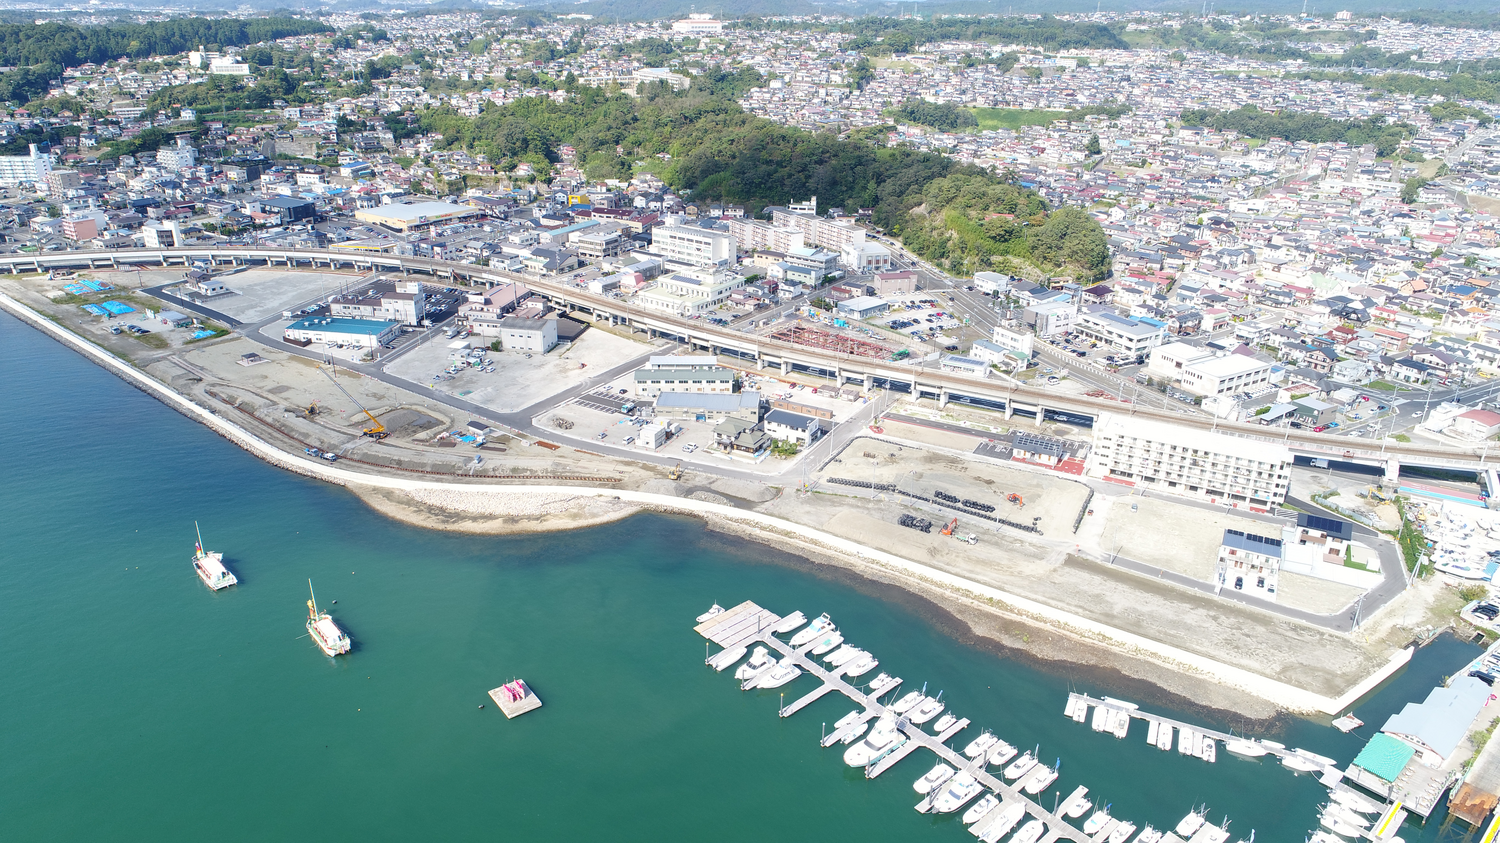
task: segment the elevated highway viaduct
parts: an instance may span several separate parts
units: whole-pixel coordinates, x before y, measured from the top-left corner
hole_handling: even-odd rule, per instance
[[[1380,467],[1388,480],[1398,479],[1401,465],[1450,469],[1485,474],[1493,465],[1486,450],[1370,440],[1217,420],[1189,412],[1148,408],[1106,399],[1060,394],[1042,389],[920,367],[912,363],[873,359],[760,337],[671,314],[640,309],[623,300],[597,295],[554,279],[540,279],[469,264],[389,254],[352,254],[336,250],[299,250],[260,247],[133,249],[0,255],[0,272],[16,274],[66,270],[190,267],[200,262],[212,266],[258,266],[419,274],[456,284],[481,286],[521,282],[576,318],[619,326],[657,338],[666,338],[691,349],[740,361],[745,368],[774,371],[785,378],[810,376],[848,385],[883,389],[937,402],[940,406],[952,403],[1000,412],[1008,419],[1014,416],[1090,428],[1103,413],[1121,413],[1250,439],[1283,444],[1296,455]]]

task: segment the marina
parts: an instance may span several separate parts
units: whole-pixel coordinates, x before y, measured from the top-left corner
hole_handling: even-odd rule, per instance
[[[798,628],[749,600],[732,608],[708,615],[694,628],[697,633],[728,650],[764,646],[781,654],[780,664],[792,666],[819,679],[820,686],[789,704],[782,703],[777,712],[786,718],[832,692],[839,692],[861,707],[840,720],[831,734],[825,730],[820,743],[825,747],[862,734],[871,719],[881,718],[875,729],[895,729],[892,741],[883,736],[868,751],[846,755],[864,762],[865,778],[876,778],[922,748],[929,751],[955,772],[945,783],[937,784],[917,806],[917,811],[956,811],[982,793],[992,794],[997,803],[973,824],[969,831],[981,840],[994,841],[1018,827],[1013,843],[1054,843],[1065,840],[1081,843],[1127,843],[1137,826],[1105,816],[1091,834],[1065,820],[1085,813],[1087,788],[1076,788],[1054,813],[1026,796],[1039,796],[1055,783],[1061,759],[1052,765],[1039,764],[1033,752],[1022,757],[1030,762],[1009,784],[986,769],[990,750],[1000,739],[975,741],[973,758],[950,748],[946,743],[972,725],[967,718],[958,718],[936,735],[923,729],[904,714],[936,700],[917,690],[902,697],[896,711],[880,699],[900,685],[902,680],[882,674],[864,690],[843,679],[841,668],[828,669],[809,655],[837,631],[825,614],[814,623],[818,628],[800,632],[788,642],[775,636]],[[1066,713],[1075,720],[1092,705],[1100,718],[1108,718],[1109,730],[1127,731],[1131,717],[1156,721],[1160,728],[1183,727],[1207,740],[1221,739],[1219,734],[1142,713],[1130,703],[1071,694]],[[1199,821],[1187,835],[1165,834],[1159,843],[1225,843],[1229,834],[1223,827]],[[714,655],[705,662],[719,669]],[[941,767],[927,774],[938,779]]]

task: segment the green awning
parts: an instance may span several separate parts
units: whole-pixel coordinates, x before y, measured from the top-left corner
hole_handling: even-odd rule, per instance
[[[1366,745],[1355,759],[1354,764],[1388,782],[1394,782],[1416,751],[1412,746],[1384,733],[1377,733]]]

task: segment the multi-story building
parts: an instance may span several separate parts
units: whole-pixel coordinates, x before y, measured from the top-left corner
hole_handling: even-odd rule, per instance
[[[48,195],[59,198],[66,198],[71,191],[83,188],[80,174],[75,170],[65,170],[51,170],[46,177],[46,184]]]
[[[94,239],[108,226],[108,219],[102,211],[93,210],[72,214],[64,218],[61,223],[61,234],[66,238],[75,242],[80,242]]]
[[[674,21],[672,25],[673,32],[695,35],[717,35],[722,33],[724,22],[715,19],[713,14],[693,13],[686,19]]]
[[[1238,438],[1130,416],[1104,413],[1096,425],[1094,446],[1085,463],[1088,476],[1239,508],[1266,511],[1283,503],[1289,488],[1292,454],[1285,445]]]
[[[804,235],[802,229],[794,226],[778,225],[748,218],[732,218],[727,220],[729,232],[734,236],[738,249],[748,252],[764,250],[786,253],[804,246]]]
[[[720,268],[707,267],[697,270],[680,272],[659,277],[650,288],[635,295],[634,302],[644,309],[670,313],[681,316],[692,316],[717,307],[727,302],[732,291],[743,285],[743,279]]]
[[[1176,342],[1159,346],[1151,351],[1147,372],[1177,381],[1183,389],[1196,395],[1209,396],[1261,391],[1269,385],[1272,365],[1245,354],[1219,355],[1210,350]]]
[[[179,136],[174,147],[164,147],[158,150],[156,154],[157,164],[164,169],[177,172],[186,170],[196,165],[197,150],[191,146],[189,139],[183,136]]]
[[[733,263],[736,257],[736,245],[734,236],[727,230],[702,228],[691,226],[662,226],[652,230],[652,250],[668,258],[695,265],[703,266],[724,262]]]
[[[1077,319],[1076,330],[1090,339],[1130,355],[1142,355],[1161,344],[1165,335],[1165,326],[1125,317],[1107,311],[1084,312]]]
[[[394,322],[413,326],[420,325],[425,313],[425,294],[422,281],[398,281],[393,292],[369,290],[354,294],[335,296],[329,300],[330,314],[335,317]]]
[[[44,192],[49,188],[47,179],[52,170],[52,157],[48,154],[39,151],[36,144],[30,144],[28,154],[21,155],[0,156],[0,185],[11,186],[22,184],[33,184],[40,191]]]
[[[794,227],[802,230],[806,244],[841,252],[847,247],[856,246],[864,242],[865,230],[855,225],[840,221],[832,220],[807,213],[800,213],[784,208],[772,208],[772,221],[774,225]]]
[[[570,242],[577,252],[579,259],[597,261],[618,256],[625,250],[629,242],[618,228],[592,231],[574,236]]]
[[[635,396],[642,398],[654,398],[663,393],[690,393],[729,394],[733,392],[734,374],[732,370],[717,365],[716,359],[711,356],[655,356],[650,358],[647,367],[634,372]]]

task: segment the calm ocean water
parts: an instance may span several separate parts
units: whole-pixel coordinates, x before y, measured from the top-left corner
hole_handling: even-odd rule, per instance
[[[970,840],[957,818],[916,815],[911,783],[934,763],[920,751],[873,782],[818,745],[819,730],[852,707],[834,694],[787,720],[776,717],[779,691],[740,693],[732,678],[703,667],[704,643],[690,628],[707,605],[753,599],[776,611],[831,612],[850,641],[873,652],[912,689],[925,683],[976,725],[954,742],[960,747],[984,727],[1062,764],[1060,781],[1044,800],[1083,783],[1119,817],[1163,827],[1202,803],[1240,839],[1255,828],[1258,841],[1303,841],[1325,792],[1310,778],[1222,753],[1214,766],[1147,748],[1139,724],[1123,742],[1062,718],[1067,690],[1124,694],[1164,713],[1172,710],[1140,691],[1082,671],[1041,669],[956,643],[917,602],[807,573],[789,556],[707,532],[692,519],[645,516],[597,529],[540,537],[491,538],[423,531],[383,519],[344,490],[273,469],[5,314],[0,316],[0,645],[0,839],[147,841],[479,839],[550,840]],[[1458,667],[1477,650],[1441,639],[1357,712],[1373,725]],[[307,579],[356,642],[350,657],[328,660],[303,635]],[[194,519],[243,582],[217,595],[202,587],[189,567]],[[1276,738],[1348,761],[1364,740],[1310,721],[1291,720]],[[495,710],[484,691],[518,675],[536,687],[546,707],[512,722]],[[1462,837],[1437,818],[1403,833],[1408,842]],[[814,687],[805,677],[784,689],[791,699]]]

